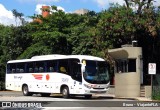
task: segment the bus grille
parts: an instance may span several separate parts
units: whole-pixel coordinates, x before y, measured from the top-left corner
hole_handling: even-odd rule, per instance
[[[98,89],[106,89],[104,88],[92,88],[97,90]]]
[[[106,91],[90,91],[90,93],[106,93]]]

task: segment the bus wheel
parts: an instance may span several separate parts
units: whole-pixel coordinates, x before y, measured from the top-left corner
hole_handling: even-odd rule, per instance
[[[92,95],[85,95],[85,99],[91,99],[92,97]]]
[[[48,97],[52,94],[48,93],[41,93],[41,96],[44,97]]]
[[[69,98],[70,97],[69,92],[69,91],[68,87],[64,87],[62,90],[62,94],[63,98]]]
[[[31,96],[32,95],[31,91],[30,93],[27,85],[24,85],[22,88],[23,95],[26,96]]]

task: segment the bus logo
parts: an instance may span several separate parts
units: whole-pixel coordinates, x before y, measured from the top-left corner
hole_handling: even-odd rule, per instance
[[[46,75],[46,80],[48,81],[50,78],[49,74]]]
[[[43,75],[41,74],[31,74],[33,75],[35,79],[40,80],[42,80]]]

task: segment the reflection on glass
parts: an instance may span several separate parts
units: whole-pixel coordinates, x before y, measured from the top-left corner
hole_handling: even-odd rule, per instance
[[[99,84],[105,84],[109,82],[109,77],[108,70],[109,68],[106,62],[104,61],[96,61],[86,60],[86,64],[85,71],[83,74],[85,80],[90,83]]]

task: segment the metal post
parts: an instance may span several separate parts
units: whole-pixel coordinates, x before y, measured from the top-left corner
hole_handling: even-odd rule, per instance
[[[153,86],[153,75],[151,75],[151,99],[153,99],[153,92],[154,94],[153,89],[154,91]]]

